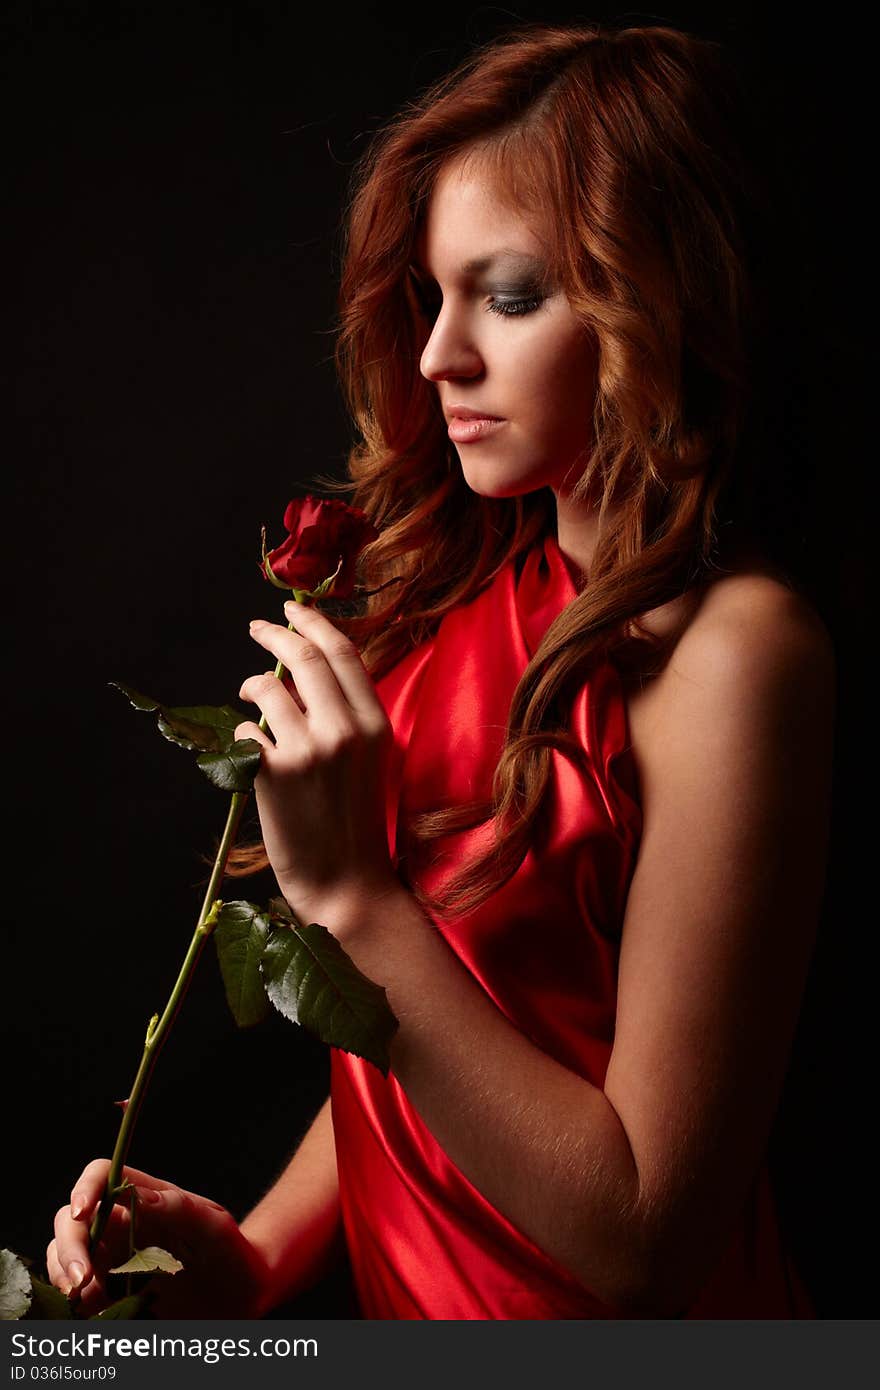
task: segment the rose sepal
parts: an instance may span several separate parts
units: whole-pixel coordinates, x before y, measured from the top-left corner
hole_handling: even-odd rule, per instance
[[[269,561],[269,552],[266,545],[266,526],[261,527],[261,562],[260,567],[265,578],[275,587],[284,590],[291,591],[291,586],[276,576]]]
[[[291,593],[297,603],[308,604],[330,592],[343,567],[344,557],[340,556],[335,570],[312,589],[308,589],[292,585],[278,577],[272,568],[266,546],[266,528],[264,526],[261,532],[261,569],[266,579],[275,587]]]
[[[378,537],[378,530],[363,511],[337,499],[322,499],[310,495],[290,500],[283,517],[288,536],[277,546],[267,551],[265,528],[262,528],[261,574],[275,586],[313,596],[328,583],[330,567],[336,566],[334,593],[340,600],[351,597],[355,589],[356,562],[364,548]],[[328,575],[328,580],[317,582],[317,575]]]

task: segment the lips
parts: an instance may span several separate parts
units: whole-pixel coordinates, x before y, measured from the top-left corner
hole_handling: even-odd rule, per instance
[[[468,420],[480,420],[499,421],[504,417],[495,417],[488,411],[469,408],[462,406],[451,406],[445,412],[448,423],[455,419]]]
[[[449,439],[456,443],[467,444],[476,442],[503,429],[507,423],[505,419],[472,413],[466,416],[451,414],[447,432]]]

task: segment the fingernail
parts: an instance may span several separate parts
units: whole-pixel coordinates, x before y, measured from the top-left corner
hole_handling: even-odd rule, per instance
[[[251,630],[258,628],[264,625],[264,621],[260,619],[255,619],[250,622],[249,626]]]
[[[73,1219],[77,1218],[83,1210],[85,1205],[85,1200],[83,1196],[77,1193],[73,1197],[71,1203],[71,1215]]]
[[[67,1279],[62,1279],[59,1284],[59,1289],[65,1297],[69,1297],[73,1290],[73,1287]]]
[[[85,1276],[85,1270],[83,1265],[78,1261],[72,1261],[68,1267],[68,1272],[73,1288],[79,1288],[83,1281]]]
[[[161,1200],[161,1194],[153,1189],[138,1189],[138,1196],[140,1201],[149,1205],[158,1204]]]

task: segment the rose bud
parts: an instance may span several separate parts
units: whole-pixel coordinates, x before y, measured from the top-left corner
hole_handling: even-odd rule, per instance
[[[267,553],[264,533],[261,569],[265,578],[280,588],[312,592],[336,574],[330,591],[335,598],[349,598],[354,591],[356,560],[365,546],[378,537],[378,532],[363,511],[337,499],[320,499],[309,495],[289,502],[284,515],[284,524],[289,536],[278,546]]]

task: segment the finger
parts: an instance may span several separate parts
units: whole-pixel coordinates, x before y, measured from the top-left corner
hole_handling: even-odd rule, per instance
[[[252,721],[245,721],[235,727],[234,736],[236,740],[252,739],[268,750],[273,750],[275,745],[264,730],[259,729],[259,725]]]
[[[157,1245],[167,1248],[187,1265],[197,1258],[197,1250],[225,1230],[233,1220],[226,1208],[211,1200],[173,1186],[134,1186],[137,1247]],[[131,1227],[131,1209],[122,1206],[120,1196],[95,1250],[90,1250],[88,1228],[70,1217],[70,1207],[63,1208],[56,1214],[55,1237],[47,1249],[47,1267],[52,1282],[70,1297],[85,1289],[92,1278],[103,1279],[107,1272],[128,1259]]]
[[[97,1276],[83,1285],[82,1290],[72,1295],[71,1301],[76,1303],[77,1309],[77,1316],[81,1318],[90,1318],[107,1307],[111,1300],[107,1293],[106,1282],[103,1278]]]
[[[250,627],[252,637],[279,660],[290,670],[307,712],[320,712],[322,719],[350,713],[347,698],[322,648],[297,632],[262,620],[256,620]]]
[[[105,1158],[92,1160],[85,1168],[71,1190],[70,1206],[72,1217],[89,1223],[105,1191],[110,1167],[110,1160]],[[173,1185],[135,1168],[125,1165],[122,1170],[120,1182],[129,1181],[145,1187],[154,1187],[162,1189]],[[125,1201],[125,1193],[116,1199]]]
[[[293,678],[289,671],[285,668],[281,678],[284,687],[294,700],[301,712],[304,714],[306,709],[305,704],[297,689]]]
[[[283,740],[302,740],[307,734],[306,717],[272,671],[247,678],[239,690],[240,697],[258,706],[275,742],[271,741],[265,733],[261,739],[261,745],[268,754],[274,752],[277,744]]]
[[[84,1287],[90,1278],[125,1256],[129,1241],[130,1216],[128,1210],[116,1205],[112,1210],[97,1245],[92,1247],[88,1225],[71,1217],[70,1206],[58,1210],[55,1219],[55,1238],[47,1251],[47,1263],[53,1245],[53,1267],[57,1276],[52,1280],[67,1294]]]
[[[349,705],[361,719],[369,723],[378,717],[384,725],[385,712],[356,645],[333,625],[327,617],[314,607],[308,607],[289,601],[284,606],[287,616],[299,630],[301,636],[321,649]]]
[[[67,1269],[61,1262],[58,1256],[57,1245],[57,1239],[53,1238],[47,1247],[46,1258],[46,1266],[49,1282],[60,1289],[66,1296],[71,1291],[72,1285]]]
[[[88,1164],[74,1185],[70,1205],[60,1208],[55,1219],[56,1246],[55,1257],[75,1289],[79,1271],[70,1269],[71,1263],[78,1262],[83,1268],[83,1285],[95,1270],[90,1251],[90,1230],[91,1222],[105,1190],[110,1164],[109,1159],[97,1159]],[[168,1192],[180,1192],[218,1213],[226,1213],[226,1209],[219,1204],[138,1169],[125,1165],[122,1170],[121,1181],[135,1184],[135,1196],[139,1214],[148,1205],[151,1195]],[[116,1261],[117,1246],[122,1249],[121,1241],[127,1241],[130,1216],[131,1191],[127,1190],[117,1194],[114,1205],[103,1231],[100,1244],[110,1253],[111,1263]]]
[[[110,1159],[96,1159],[87,1164],[72,1188],[70,1196],[70,1207],[75,1219],[79,1218],[88,1222],[104,1191],[110,1166]]]
[[[177,1188],[168,1188],[163,1191],[143,1189],[149,1200],[136,1211],[136,1242],[139,1248],[155,1244],[166,1249],[183,1263],[185,1268],[202,1268],[209,1265],[214,1251],[223,1236],[235,1222],[230,1213],[217,1203]],[[122,1263],[127,1257],[127,1251],[115,1263]]]
[[[334,708],[341,694],[344,704],[357,715],[358,725],[366,731],[384,727],[385,713],[356,646],[317,610],[290,602],[285,605],[285,611],[294,626],[294,631],[276,625],[259,622],[252,625],[252,635],[294,672],[297,685],[308,707],[320,707],[324,713]]]
[[[72,1284],[67,1272],[58,1259],[56,1242],[54,1239],[47,1248],[46,1267],[50,1283],[54,1286],[73,1302],[78,1302],[80,1311],[87,1314],[106,1303],[105,1291],[103,1281],[98,1277],[91,1278],[87,1275],[80,1286],[76,1286]]]
[[[57,1211],[54,1224],[55,1236],[47,1250],[47,1266],[51,1281],[59,1287],[63,1293],[69,1294],[72,1288],[80,1287],[92,1271],[89,1255],[89,1234],[86,1226],[73,1220],[70,1215],[70,1206],[65,1206]]]
[[[89,1221],[105,1189],[111,1160],[97,1159],[88,1164],[72,1189],[70,1206],[73,1217],[84,1222]],[[227,1210],[211,1199],[182,1188],[177,1184],[125,1164],[121,1171],[121,1182],[131,1182],[139,1189],[152,1189],[159,1192],[175,1191],[180,1192],[219,1211]],[[128,1206],[129,1193],[123,1192],[116,1197],[116,1202]],[[84,1204],[81,1213],[77,1214],[77,1197],[82,1198]]]

